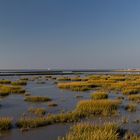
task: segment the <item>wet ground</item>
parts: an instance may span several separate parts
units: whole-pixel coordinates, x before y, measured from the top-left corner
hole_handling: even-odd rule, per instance
[[[82,100],[83,99],[90,99],[90,94],[94,91],[82,92],[74,92],[66,90],[61,90],[54,84],[55,80],[47,80],[43,77],[39,80],[42,81],[46,81],[44,82],[46,83],[42,84],[37,83],[38,80],[32,81],[28,81],[28,83],[26,87],[25,85],[26,91],[27,91],[32,95],[46,96],[52,99],[54,103],[55,102],[59,105],[55,107],[48,107],[47,103],[29,103],[24,101],[24,96],[22,95],[12,94],[8,96],[3,98],[0,100],[0,104],[2,105],[0,109],[0,116],[5,116],[12,117],[15,121],[20,118],[23,114],[28,114],[28,109],[32,107],[42,107],[46,109],[48,115],[48,113],[54,114],[62,112],[70,111],[74,109],[78,101]],[[57,140],[58,136],[64,136],[69,129],[69,127],[73,124],[54,124],[56,125],[52,125],[40,128],[32,129],[30,131],[26,132],[21,132],[19,129],[15,128],[7,132],[0,133],[0,140],[31,140]],[[125,99],[122,105],[119,110],[120,114],[118,116],[112,117],[96,117],[85,120],[83,121],[89,121],[93,123],[101,123],[113,121],[118,123],[122,122],[123,119],[126,118],[128,119],[128,123],[124,124],[121,124],[123,128],[129,129],[138,134],[140,134],[140,124],[135,123],[132,121],[139,119],[140,119],[140,105],[137,106],[137,111],[135,112],[128,112],[124,110],[123,105],[127,104],[129,100]],[[110,93],[108,98],[116,98],[121,95],[118,94]],[[14,77],[10,76],[12,77],[5,77],[5,79],[15,80],[21,78],[19,77]],[[77,98],[76,96],[82,96],[81,98]]]

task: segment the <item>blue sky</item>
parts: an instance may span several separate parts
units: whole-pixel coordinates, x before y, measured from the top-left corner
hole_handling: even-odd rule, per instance
[[[96,68],[101,69],[124,68],[140,68],[140,0],[0,0],[0,69],[34,69],[43,68],[75,69]]]

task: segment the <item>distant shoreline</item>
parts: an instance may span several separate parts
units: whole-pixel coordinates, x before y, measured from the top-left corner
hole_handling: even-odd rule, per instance
[[[127,70],[111,70],[95,69],[82,69],[84,70],[80,69],[82,70],[0,70],[0,76],[19,76],[34,75],[69,75],[76,74],[85,73],[89,73],[98,74],[98,73],[102,74],[106,73],[104,74],[118,74],[127,72],[125,73],[127,74],[131,73],[134,74],[132,73],[137,74],[135,73],[139,74],[140,70],[131,69]]]

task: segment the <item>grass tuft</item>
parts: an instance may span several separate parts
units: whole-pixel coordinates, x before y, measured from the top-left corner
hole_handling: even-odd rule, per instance
[[[12,119],[8,117],[0,117],[0,131],[7,130],[9,130],[12,126]]]
[[[29,112],[36,115],[41,116],[45,115],[46,111],[44,108],[31,108],[27,111]]]
[[[23,86],[27,85],[27,81],[25,80],[19,80],[11,83],[12,85]]]
[[[70,131],[65,137],[59,138],[57,139],[62,140],[118,140],[119,138],[119,127],[115,124],[110,123],[102,125],[102,126],[95,125],[87,123],[81,123],[74,125],[70,130]]]
[[[140,101],[140,94],[136,94],[138,95],[130,95],[129,94],[128,99],[139,103]]]
[[[51,99],[47,97],[39,96],[26,96],[24,100],[30,102],[44,102],[51,101]]]
[[[117,112],[118,107],[121,102],[118,100],[109,100],[105,99],[103,100],[84,100],[79,102],[76,108],[76,111],[80,112],[81,114],[88,115],[109,115],[116,114]]]
[[[136,105],[134,104],[129,104],[125,106],[125,110],[130,111],[128,112],[132,112],[136,111]]]
[[[91,98],[96,100],[103,99],[107,99],[108,98],[108,94],[106,92],[98,91],[96,92],[91,94]]]

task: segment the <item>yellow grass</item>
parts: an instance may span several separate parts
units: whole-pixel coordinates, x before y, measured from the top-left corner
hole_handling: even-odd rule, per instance
[[[120,103],[122,103],[118,100],[109,100],[106,99],[102,100],[84,100],[79,102],[76,108],[76,111],[80,112],[81,114],[90,115],[109,115],[116,114]]]
[[[110,124],[112,123],[105,124],[101,126],[91,124],[87,123],[81,123],[74,125],[70,130],[70,131],[66,136],[62,138],[57,138],[60,140],[119,140],[119,130],[120,128],[115,124]]]
[[[0,117],[0,131],[5,130],[7,130],[11,128],[12,126],[12,119],[8,117]]]

